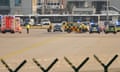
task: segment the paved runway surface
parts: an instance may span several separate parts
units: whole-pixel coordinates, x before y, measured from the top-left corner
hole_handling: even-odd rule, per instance
[[[74,72],[74,71],[70,66],[64,59],[64,57],[67,57],[76,67],[81,64],[82,61],[87,57],[89,57],[90,58],[86,64],[80,69],[80,72],[103,72],[103,68],[96,60],[93,56],[94,55],[98,56],[101,61],[106,64],[117,54],[120,55],[120,33],[114,34],[106,34],[102,33],[100,34],[78,33],[70,33],[70,34],[63,32],[53,32],[49,33],[45,30],[35,29],[31,29],[30,32],[30,34],[26,34],[26,30],[22,30],[24,31],[20,34],[18,33],[13,34],[9,33],[3,34],[0,33],[0,58],[1,58],[14,70],[23,60],[27,60],[27,63],[17,72],[42,72],[40,68],[34,63],[32,59],[34,58],[46,69],[51,63],[54,59],[58,58],[58,61],[49,72]],[[115,61],[111,64],[109,68],[109,72],[120,72],[120,57],[118,56]],[[0,63],[0,72],[9,72],[1,62]]]

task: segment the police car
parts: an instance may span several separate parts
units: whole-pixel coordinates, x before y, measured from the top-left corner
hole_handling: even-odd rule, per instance
[[[116,28],[117,32],[120,32],[120,20],[116,22]]]
[[[62,26],[57,24],[58,25],[54,25],[53,30],[53,32],[59,31],[62,32]]]
[[[92,23],[94,22],[90,23],[89,33],[100,33],[101,32],[100,29],[99,25],[96,23]]]
[[[108,33],[112,33],[116,34],[117,33],[116,26],[115,24],[109,23],[105,26],[104,32],[107,34]]]

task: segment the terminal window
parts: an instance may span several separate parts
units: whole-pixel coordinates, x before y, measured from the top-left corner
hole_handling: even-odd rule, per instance
[[[9,6],[10,1],[8,0],[0,0],[0,6]]]
[[[15,0],[15,6],[21,6],[21,0]]]

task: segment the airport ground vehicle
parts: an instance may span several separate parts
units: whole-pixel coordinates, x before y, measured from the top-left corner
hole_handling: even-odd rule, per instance
[[[116,26],[113,24],[109,24],[105,27],[104,31],[107,35],[107,33],[112,33],[116,34],[117,33]]]
[[[31,25],[35,25],[35,23],[34,19],[30,19],[29,25],[30,24]]]
[[[53,25],[48,18],[45,18],[41,19],[41,28],[43,29],[47,29],[47,32],[51,32],[53,27]]]
[[[72,32],[81,33],[86,32],[90,29],[88,29],[88,25],[87,25],[83,23],[79,23],[69,22],[71,23],[67,23],[64,27],[64,31],[68,32],[68,33]]]
[[[117,32],[120,32],[120,25],[116,25],[116,28]]]
[[[77,24],[79,25],[79,28],[77,28],[81,31],[78,31],[83,33],[84,32],[88,32],[89,28],[88,24],[86,23]]]
[[[64,22],[62,23],[62,27],[64,31],[65,32],[66,32],[68,27],[68,22]]]
[[[100,33],[101,31],[99,25],[95,23],[96,24],[91,24],[90,27],[89,33]]]
[[[60,25],[54,25],[53,30],[53,32],[59,31],[62,32],[62,26]]]
[[[4,33],[9,32],[13,33],[17,32],[21,33],[22,27],[21,29],[20,22],[20,18],[19,17],[11,16],[2,16],[1,19],[1,32]]]
[[[116,28],[117,32],[120,32],[120,21],[117,21],[116,24]]]
[[[75,24],[71,22],[70,22],[66,24],[64,28],[64,31],[70,33],[74,31],[75,29]]]

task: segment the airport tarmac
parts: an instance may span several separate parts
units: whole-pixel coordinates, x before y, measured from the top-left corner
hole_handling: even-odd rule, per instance
[[[87,33],[71,33],[69,34],[65,32],[52,32],[48,33],[47,30],[43,29],[30,29],[30,34],[27,34],[25,29],[24,28],[21,34],[17,33],[13,34],[9,33],[4,34],[0,33],[0,58],[4,60],[9,65],[11,69],[15,70],[20,64],[23,60],[27,60],[27,63],[23,66],[22,66],[18,72],[44,72],[33,62],[33,58],[35,58],[45,69],[57,58],[58,60],[55,65],[51,68],[49,72],[75,72],[65,60],[64,58],[66,57],[67,58],[77,67],[88,57],[89,57],[89,59],[79,71],[82,72],[103,72],[104,68],[101,65],[94,57],[95,54],[103,63],[108,64],[109,61],[116,55],[118,55],[115,60],[109,67],[109,72],[120,72],[120,56],[119,58],[120,52],[120,33],[115,34],[109,33],[111,34],[105,34],[103,33],[99,34],[95,33],[91,34]],[[0,61],[0,72],[9,72],[5,66]]]

